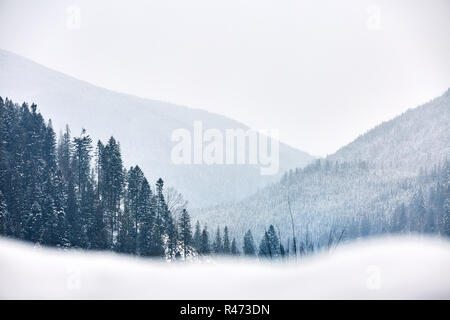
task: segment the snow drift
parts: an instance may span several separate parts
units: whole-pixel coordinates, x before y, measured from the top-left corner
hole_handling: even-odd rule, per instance
[[[450,242],[439,239],[406,237],[377,239],[344,245],[329,253],[322,253],[314,257],[301,259],[297,262],[260,262],[256,260],[233,260],[211,259],[203,261],[167,263],[109,253],[86,252],[74,250],[64,251],[37,247],[12,240],[0,239],[0,299],[7,299],[289,299],[450,299]]]

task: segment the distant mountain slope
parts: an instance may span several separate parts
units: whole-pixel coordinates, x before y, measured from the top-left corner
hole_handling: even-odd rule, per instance
[[[302,167],[313,159],[310,155],[283,144],[280,145],[280,169],[278,175],[268,176],[260,176],[259,166],[251,165],[173,165],[170,158],[170,152],[174,142],[170,141],[172,130],[179,128],[192,128],[193,120],[202,120],[205,128],[216,128],[220,130],[241,128],[248,129],[243,124],[225,117],[200,110],[142,98],[110,91],[73,78],[47,68],[29,60],[0,49],[0,96],[10,98],[19,103],[25,101],[30,103],[35,102],[45,117],[50,117],[57,132],[69,123],[73,135],[78,135],[84,126],[93,138],[105,140],[112,134],[121,142],[125,165],[139,164],[150,179],[161,177],[171,186],[176,187],[190,203],[193,208],[242,198],[251,194],[261,187],[280,178],[284,171],[296,167]]]
[[[420,168],[429,166],[450,157],[450,88],[445,94],[419,107],[407,111],[401,115],[389,121],[383,123],[357,138],[356,140],[339,150],[334,154],[328,157],[329,160],[349,161],[364,160],[390,167],[394,166],[399,170],[415,174]]]
[[[281,233],[285,240],[291,235],[291,224],[288,199],[289,198],[298,236],[303,240],[308,234],[313,241],[326,242],[330,231],[334,229],[344,229],[347,237],[356,237],[383,233],[387,224],[395,224],[394,212],[401,203],[408,204],[417,193],[423,193],[425,206],[430,200],[427,190],[438,182],[442,186],[449,186],[448,164],[447,175],[436,174],[436,169],[450,158],[450,89],[442,96],[424,105],[408,111],[392,120],[384,123],[371,130],[326,159],[319,160],[303,169],[297,169],[284,176],[278,183],[274,183],[260,190],[253,195],[241,201],[202,209],[194,212],[194,217],[207,224],[211,231],[219,225],[223,227],[233,220],[234,235],[241,238],[247,229],[251,229],[258,241],[268,225],[273,224]],[[433,217],[431,223],[437,223],[438,218]],[[420,176],[420,168],[427,168]],[[426,225],[425,217],[421,217]]]

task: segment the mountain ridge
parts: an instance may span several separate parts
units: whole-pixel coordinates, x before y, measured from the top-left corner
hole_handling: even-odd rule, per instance
[[[18,102],[34,102],[46,118],[50,118],[57,132],[69,124],[73,135],[78,135],[84,127],[95,141],[99,139],[105,140],[112,136],[121,142],[123,156],[125,165],[139,164],[150,179],[154,180],[161,177],[183,194],[194,208],[243,198],[269,183],[278,180],[285,171],[298,166],[302,167],[311,161],[313,157],[304,152],[280,143],[280,169],[277,175],[269,176],[260,176],[259,167],[254,165],[173,165],[170,158],[170,147],[174,144],[169,138],[174,129],[183,128],[192,129],[194,120],[202,120],[205,128],[214,128],[224,130],[228,128],[248,130],[248,126],[233,119],[203,110],[135,96],[100,87],[53,70],[13,53],[0,49],[0,95]]]
[[[422,194],[422,190],[428,190],[430,194],[423,194],[425,205],[430,201],[435,188],[446,183],[436,182],[437,173],[450,157],[450,89],[444,94],[416,108],[412,108],[400,115],[373,128],[325,159],[320,159],[305,167],[289,171],[280,181],[272,183],[243,200],[194,211],[193,216],[214,229],[217,225],[224,226],[231,220],[238,226],[235,231],[239,237],[249,229],[257,232],[257,240],[268,225],[273,224],[285,238],[291,235],[290,206],[291,208],[299,239],[311,235],[312,241],[325,242],[331,231],[341,227],[351,237],[362,235],[385,233],[386,221],[396,221],[395,212],[401,204],[409,204],[417,194]]]

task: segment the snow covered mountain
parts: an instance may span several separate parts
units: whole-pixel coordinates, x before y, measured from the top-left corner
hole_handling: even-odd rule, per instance
[[[402,219],[396,210],[403,204],[407,205],[414,201],[412,205],[425,206],[426,216],[416,217],[415,213],[407,212],[402,228],[408,227],[408,231],[421,232],[430,224],[429,231],[436,232],[439,228],[440,221],[448,221],[449,217],[438,216],[448,214],[431,203],[436,196],[436,190],[443,187],[444,193],[439,196],[448,202],[449,171],[448,166],[439,173],[437,169],[450,159],[450,89],[445,94],[419,107],[410,110],[390,121],[384,123],[371,130],[340,150],[335,154],[309,165],[305,168],[293,170],[278,182],[270,185],[244,200],[202,209],[194,212],[194,217],[205,223],[214,231],[216,227],[227,225],[229,221],[233,221],[233,235],[240,239],[247,230],[251,229],[258,242],[266,227],[272,224],[278,229],[285,242],[292,235],[290,210],[293,216],[297,237],[304,242],[312,241],[326,243],[331,232],[345,231],[346,238],[355,238],[386,233],[391,231],[398,232],[398,220]],[[418,221],[419,228],[413,227],[414,219]]]
[[[204,128],[229,129],[248,129],[245,125],[225,117],[205,111],[119,93],[98,87],[47,68],[34,62],[4,50],[0,50],[0,96],[9,98],[18,103],[23,101],[36,104],[45,117],[51,118],[56,132],[60,132],[68,123],[74,136],[79,134],[84,127],[94,140],[99,139],[106,140],[112,135],[120,141],[125,165],[127,166],[138,164],[152,181],[161,176],[168,185],[177,188],[189,202],[191,207],[198,207],[228,201],[240,199],[251,194],[268,183],[278,180],[286,170],[296,167],[302,167],[313,159],[310,155],[280,143],[280,169],[278,175],[266,176],[260,175],[260,168],[256,165],[174,165],[170,158],[171,149],[175,143],[170,140],[172,131],[179,128],[192,128],[194,120],[202,120]]]

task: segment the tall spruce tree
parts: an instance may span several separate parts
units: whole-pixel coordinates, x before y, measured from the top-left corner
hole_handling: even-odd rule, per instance
[[[217,227],[215,238],[213,244],[213,249],[215,254],[222,254],[223,252],[223,244],[220,229],[220,227]]]
[[[137,253],[142,255],[147,256],[151,254],[151,234],[153,225],[155,221],[155,209],[154,198],[149,184],[146,178],[144,177],[139,191],[138,202],[138,207],[140,219],[137,248]]]
[[[231,254],[234,255],[239,255],[239,250],[237,249],[236,240],[237,239],[233,238],[231,246]]]
[[[225,253],[226,255],[231,253],[231,250],[229,236],[228,228],[226,225],[224,228],[223,245],[222,251],[224,255]]]
[[[120,146],[112,136],[103,148],[101,142],[98,145],[98,177],[98,190],[104,211],[105,218],[108,225],[108,246],[113,249],[115,246],[116,238],[119,233],[121,209],[120,206],[123,194],[125,181],[124,172],[121,155]]]
[[[192,233],[192,229],[190,219],[190,217],[186,209],[183,209],[179,219],[179,223],[178,224],[180,229],[179,233],[181,242],[182,242],[183,246],[183,250],[184,258],[186,259],[189,249],[192,245],[193,244]]]
[[[205,225],[201,235],[201,241],[200,246],[199,253],[203,255],[207,255],[210,254],[211,251],[209,239],[209,234],[207,228],[207,226]]]
[[[193,239],[193,245],[196,250],[199,251],[201,246],[201,233],[202,233],[200,224],[198,220],[197,221],[195,227],[195,229]]]
[[[251,230],[248,230],[244,236],[243,253],[247,256],[254,256],[256,253],[254,240],[252,235]]]

